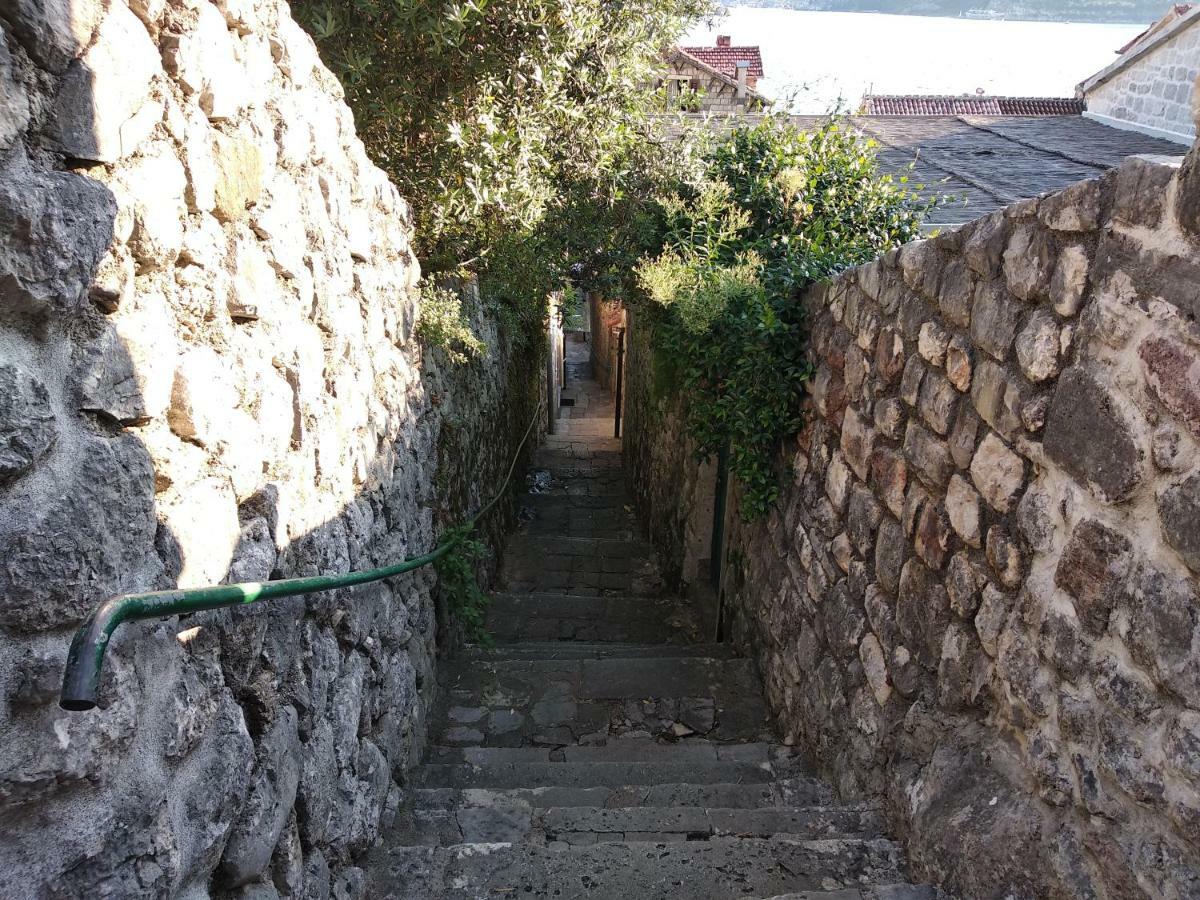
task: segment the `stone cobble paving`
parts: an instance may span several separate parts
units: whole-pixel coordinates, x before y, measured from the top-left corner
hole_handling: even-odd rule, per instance
[[[613,399],[588,377],[585,344],[570,345],[566,407],[536,459],[519,527],[508,541],[488,622],[494,645],[469,648],[442,669],[440,703],[431,718],[426,762],[412,775],[403,809],[369,865],[370,896],[391,898],[578,897],[700,898],[765,897],[800,891],[813,900],[916,900],[935,896],[931,890],[905,884],[906,861],[899,846],[885,837],[882,810],[871,804],[834,804],[831,789],[812,776],[806,760],[775,740],[756,667],[726,645],[701,644],[699,618],[688,604],[666,591],[654,554],[643,538],[625,482],[619,441],[613,438]]]

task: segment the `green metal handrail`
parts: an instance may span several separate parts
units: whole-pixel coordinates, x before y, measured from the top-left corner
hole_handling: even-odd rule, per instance
[[[86,711],[95,707],[106,649],[114,632],[123,622],[166,617],[252,603],[265,600],[344,588],[389,578],[434,563],[457,545],[496,504],[505,494],[523,449],[540,417],[544,404],[540,403],[518,447],[498,493],[447,540],[428,553],[387,567],[340,575],[322,576],[122,595],[106,600],[81,624],[72,641],[65,668],[59,706],[68,711]]]

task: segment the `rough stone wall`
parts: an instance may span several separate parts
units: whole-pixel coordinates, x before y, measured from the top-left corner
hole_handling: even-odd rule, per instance
[[[1200,893],[1200,364],[1200,160],[1198,149],[1181,169],[1167,161],[1133,159],[1105,177],[1011,207],[951,233],[911,246],[809,291],[813,362],[809,423],[785,454],[789,486],[766,521],[745,526],[731,513],[725,604],[737,641],[757,657],[783,734],[809,751],[846,797],[883,795],[895,827],[907,840],[917,872],[968,898],[1191,897]],[[627,447],[660,444],[631,458],[638,485],[679,476],[687,454],[654,408],[630,414]],[[673,499],[640,492],[640,498],[663,518]],[[631,368],[631,401],[644,390]]]
[[[70,714],[57,709],[57,691],[71,631],[85,613],[110,594],[345,571],[386,564],[432,548],[438,528],[490,493],[532,409],[530,394],[504,351],[467,370],[447,369],[414,343],[416,265],[408,206],[365,154],[338,86],[280,0],[6,0],[0,3],[0,747],[0,869],[5,897],[360,896],[363,885],[353,856],[369,846],[401,798],[405,771],[422,750],[436,644],[434,575],[428,570],[352,590],[121,628],[109,651],[99,710]],[[438,466],[448,425],[470,453],[467,464]]]
[[[1190,142],[1196,138],[1197,131],[1193,123],[1192,107],[1195,81],[1200,74],[1200,18],[1194,18],[1191,24],[1138,59],[1132,64],[1086,92],[1088,114],[1121,122],[1131,123],[1153,129],[1182,142]]]
[[[588,296],[589,312],[591,327],[589,335],[589,356],[592,367],[593,376],[601,386],[610,391],[615,391],[615,370],[617,359],[617,341],[612,329],[625,326],[625,312],[622,304],[616,301],[608,301],[591,292]]]

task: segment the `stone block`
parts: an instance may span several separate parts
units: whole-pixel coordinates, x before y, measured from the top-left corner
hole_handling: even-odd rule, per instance
[[[1085,246],[1073,245],[1063,249],[1058,258],[1050,284],[1050,299],[1054,309],[1060,316],[1069,317],[1076,315],[1083,305],[1087,291],[1090,262]]]
[[[1128,235],[1115,231],[1107,231],[1102,234],[1096,250],[1091,280],[1094,285],[1115,285],[1127,290],[1140,301],[1149,302],[1156,298],[1161,298],[1182,311],[1185,316],[1194,319],[1200,317],[1200,262],[1192,254],[1175,252],[1156,245],[1145,244]]]
[[[912,557],[903,567],[896,608],[897,627],[906,645],[913,650],[916,656],[925,667],[931,669],[936,668],[940,655],[944,631],[949,621],[949,604],[945,589],[921,560]]]
[[[814,404],[821,415],[830,421],[841,420],[847,401],[845,385],[840,374],[834,372],[828,364],[821,364],[814,375],[807,383],[807,387],[813,398]]]
[[[973,619],[979,607],[981,590],[988,584],[986,573],[979,565],[974,562],[967,551],[961,551],[952,557],[948,565],[945,584],[951,608],[955,614],[965,619]]]
[[[922,507],[915,529],[914,546],[919,557],[934,571],[940,571],[944,564],[951,542],[953,533],[947,522],[945,513],[937,503],[929,502]]]
[[[1047,227],[1056,231],[1071,232],[1087,232],[1096,230],[1099,226],[1101,215],[1101,199],[1100,182],[1097,178],[1085,181],[1078,182],[1063,190],[1043,199],[1039,206],[1038,215],[1040,221]]]
[[[67,172],[35,171],[19,148],[0,161],[0,273],[0,306],[7,320],[42,320],[53,313],[77,310],[85,301],[85,295],[113,237],[117,206],[111,192],[93,179]]]
[[[264,166],[261,151],[253,141],[242,137],[229,137],[216,132],[214,145],[216,168],[216,179],[214,189],[214,213],[219,220],[227,222],[239,221],[247,217],[249,209],[257,203],[262,194]]]
[[[882,707],[886,705],[891,696],[892,692],[887,670],[885,653],[877,637],[873,634],[866,634],[859,645],[859,657],[863,667],[863,671],[876,702]]]
[[[876,575],[880,587],[889,594],[895,595],[899,587],[901,571],[908,554],[908,547],[901,522],[886,515],[881,521],[877,534],[875,558]]]
[[[182,438],[213,449],[226,436],[229,413],[237,406],[237,394],[226,375],[227,367],[214,351],[204,345],[194,345],[182,353],[175,375],[168,418],[171,429]]]
[[[1041,489],[1039,484],[1034,484],[1025,493],[1017,507],[1017,525],[1020,533],[1032,550],[1039,553],[1049,552],[1053,547],[1055,536],[1061,526],[1061,516],[1055,508],[1051,496],[1045,491]]]
[[[974,279],[966,264],[956,259],[947,264],[943,274],[938,294],[938,306],[948,323],[966,329],[970,324],[972,305],[976,288]]]
[[[1133,156],[1125,159],[1116,172],[1112,217],[1117,221],[1133,227],[1157,228],[1161,221],[1165,205],[1167,187],[1178,169],[1151,158]]]
[[[962,403],[959,408],[954,426],[948,441],[948,447],[953,461],[959,469],[967,469],[973,460],[978,432],[982,422],[970,404]]]
[[[1067,370],[1061,377],[1050,407],[1045,430],[1044,447],[1047,457],[1060,466],[1079,483],[1087,487],[1100,499],[1111,504],[1126,500],[1144,479],[1144,455],[1135,436],[1134,426],[1129,422],[1114,398],[1084,369],[1076,367]]]
[[[1023,424],[1019,414],[1019,405],[1014,409],[1013,404],[1017,398],[1017,389],[1012,386],[1005,370],[990,360],[984,359],[979,361],[973,379],[971,394],[973,403],[980,417],[1002,435],[1010,437],[1022,432]]]
[[[1151,441],[1151,451],[1153,462],[1158,469],[1165,472],[1178,472],[1184,464],[1185,456],[1183,452],[1183,436],[1179,429],[1170,423],[1161,425],[1154,431]]]
[[[852,408],[847,408],[843,419],[840,444],[847,462],[859,479],[867,480],[875,438],[874,431],[866,420]]]
[[[1124,582],[1131,570],[1132,561],[1131,554],[1132,546],[1127,538],[1095,520],[1087,519],[1075,527],[1061,556],[1055,574],[1055,584],[1073,597],[1077,615],[1091,633],[1099,635],[1106,629],[1112,611],[1124,587]]]
[[[1076,682],[1085,669],[1091,648],[1091,640],[1084,634],[1077,617],[1066,612],[1051,608],[1047,613],[1042,623],[1040,631],[1041,654],[1066,680]]]
[[[970,268],[985,279],[995,278],[999,274],[1008,240],[1008,223],[1003,211],[991,214],[975,223],[963,246],[963,257]]]
[[[992,668],[974,631],[952,622],[945,631],[938,667],[938,702],[940,707],[949,711],[961,711],[974,706],[990,676]]]
[[[1195,572],[1200,572],[1200,472],[1178,484],[1167,487],[1158,494],[1157,505],[1162,532],[1167,543],[1177,551],[1187,566]]]
[[[1023,373],[1031,382],[1038,383],[1053,377],[1059,373],[1060,329],[1054,317],[1044,311],[1038,311],[1029,320],[1017,336],[1015,346],[1017,359]]]
[[[1023,225],[1014,231],[1004,255],[1004,272],[1009,291],[1017,297],[1029,302],[1036,302],[1045,294],[1048,288],[1055,260],[1053,244],[1046,232],[1034,225]]]
[[[1011,596],[990,584],[984,588],[978,611],[975,616],[974,623],[982,645],[986,652],[994,658],[998,655],[1000,639],[1006,628],[1013,602]]]
[[[1024,484],[1025,472],[1025,461],[1015,453],[994,433],[989,433],[980,444],[971,465],[971,476],[976,486],[990,505],[1000,513],[1007,513],[1012,509]]]
[[[969,341],[960,335],[955,335],[950,341],[947,347],[945,365],[947,377],[957,390],[964,393],[969,390],[972,378],[973,364],[973,350]]]
[[[910,422],[906,431],[904,442],[904,453],[918,476],[932,488],[941,488],[946,484],[952,470],[952,462],[946,442],[942,440],[920,425]]]
[[[201,108],[212,121],[232,119],[240,110],[247,95],[244,82],[243,67],[239,64],[224,17],[212,4],[204,3],[198,10],[195,30],[163,36],[163,60],[166,68],[187,94],[196,97]]]
[[[13,364],[0,363],[0,485],[27,472],[52,449],[58,437],[58,427],[47,388],[36,376]]]
[[[1182,230],[1195,241],[1200,241],[1200,177],[1200,154],[1193,148],[1186,158],[1178,174],[1178,185],[1176,207],[1176,218]]]
[[[871,482],[886,506],[897,518],[902,517],[907,483],[907,464],[903,456],[887,448],[876,448],[872,458]]]
[[[1162,336],[1151,336],[1142,341],[1138,349],[1144,375],[1150,391],[1163,406],[1200,442],[1200,350]]]
[[[896,440],[902,436],[905,422],[905,411],[901,401],[897,398],[886,398],[877,401],[874,405],[874,421],[876,430],[885,437]]]
[[[10,0],[3,6],[3,18],[13,37],[24,49],[39,67],[55,75],[61,75],[90,45],[109,4],[100,0]]]
[[[876,540],[876,530],[882,517],[882,509],[869,489],[862,485],[856,485],[851,495],[847,519],[847,531],[854,546],[862,557],[869,557],[873,551]]]
[[[886,327],[881,330],[877,339],[875,361],[875,372],[884,384],[890,384],[901,374],[905,366],[905,358],[903,337],[893,328]]]
[[[945,364],[947,349],[951,337],[937,321],[927,321],[921,327],[918,339],[918,351],[923,358],[934,367],[941,367]]]
[[[919,410],[922,418],[934,432],[942,436],[947,435],[954,420],[959,398],[957,390],[947,379],[937,372],[931,370],[923,379],[919,400]]]
[[[918,355],[912,355],[908,360],[905,366],[901,382],[900,397],[909,407],[915,407],[919,400],[921,384],[924,378],[926,368]]]
[[[951,525],[960,538],[971,547],[982,548],[981,512],[980,497],[961,475],[955,474],[950,480],[945,501],[946,510]]]
[[[939,277],[943,267],[940,255],[935,244],[926,240],[909,242],[900,249],[899,262],[904,282],[915,291],[931,298],[937,295]]]
[[[1009,356],[1019,323],[1022,310],[999,281],[980,282],[977,288],[973,304],[970,334],[974,344],[1000,362],[1006,360]]]
[[[988,529],[986,540],[986,553],[988,561],[1000,584],[1009,589],[1014,589],[1020,585],[1024,576],[1024,558],[1019,546],[1005,528],[995,525]]]
[[[143,155],[122,176],[122,183],[131,201],[134,225],[129,245],[141,274],[164,269],[174,264],[182,249],[184,240],[183,222],[186,216],[184,196],[187,183],[183,167],[168,145],[160,145],[155,152]]]

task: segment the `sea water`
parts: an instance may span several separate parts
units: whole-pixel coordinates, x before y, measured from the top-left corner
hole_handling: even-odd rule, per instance
[[[774,100],[790,98],[795,112],[823,113],[839,105],[853,112],[865,94],[992,94],[1013,96],[1074,97],[1076,85],[1116,59],[1115,51],[1147,26],[980,20],[862,13],[833,13],[733,6],[712,28],[700,24],[681,43],[712,46],[718,34],[731,35],[733,45],[760,45],[766,74],[758,88]]]

